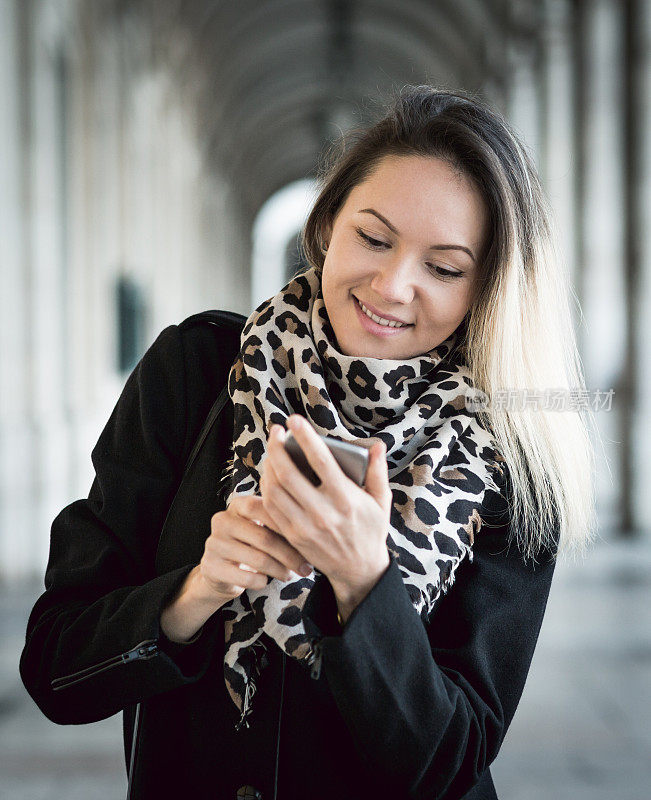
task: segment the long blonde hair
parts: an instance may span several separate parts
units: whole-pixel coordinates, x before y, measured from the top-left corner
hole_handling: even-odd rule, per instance
[[[492,225],[473,302],[459,330],[463,332],[463,347],[475,387],[488,396],[488,403],[476,411],[479,421],[493,433],[497,449],[506,463],[509,486],[510,531],[524,555],[534,557],[541,547],[567,554],[583,553],[595,534],[595,458],[588,428],[597,431],[589,404],[558,410],[499,407],[500,392],[522,400],[524,392],[558,390],[561,400],[575,402],[586,390],[571,314],[572,289],[558,246],[553,216],[529,152],[504,118],[469,93],[423,85],[402,87],[379,122],[347,132],[325,155],[319,174],[320,192],[302,230],[301,245],[306,262],[322,270],[324,236],[353,187],[364,181],[387,155],[420,155],[443,159],[474,182],[486,203]]]

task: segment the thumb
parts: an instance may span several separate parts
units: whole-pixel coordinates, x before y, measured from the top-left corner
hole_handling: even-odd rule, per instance
[[[365,488],[377,501],[381,503],[386,495],[388,483],[388,468],[386,458],[386,446],[384,442],[380,442],[374,444],[370,451],[370,458],[365,480]]]

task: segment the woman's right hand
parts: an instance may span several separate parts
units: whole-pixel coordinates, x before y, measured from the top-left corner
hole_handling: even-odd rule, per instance
[[[235,495],[226,510],[215,513],[211,519],[211,531],[205,543],[204,552],[197,573],[206,593],[217,601],[225,602],[238,596],[248,589],[263,589],[267,584],[269,576],[286,582],[292,577],[290,570],[307,577],[313,570],[303,556],[280,535],[272,529],[273,522],[263,506],[262,498],[254,495]]]

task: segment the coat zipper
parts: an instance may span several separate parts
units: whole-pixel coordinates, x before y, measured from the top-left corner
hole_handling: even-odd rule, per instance
[[[158,654],[159,650],[157,640],[145,640],[130,650],[70,674],[51,680],[51,687],[53,691],[61,690],[98,674],[115,666],[138,660],[147,660]]]

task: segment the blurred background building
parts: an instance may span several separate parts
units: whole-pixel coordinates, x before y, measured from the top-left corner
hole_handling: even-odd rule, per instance
[[[62,740],[83,751],[90,734],[53,727],[32,708],[18,680],[16,654],[21,648],[27,609],[41,590],[51,522],[63,506],[88,493],[93,473],[89,454],[133,366],[163,328],[207,307],[229,309],[246,315],[283,285],[298,265],[297,235],[315,194],[314,178],[323,149],[343,131],[375,120],[388,93],[408,82],[474,91],[505,113],[531,149],[555,211],[561,247],[578,302],[576,322],[588,388],[615,391],[611,411],[596,414],[604,449],[598,444],[599,545],[585,566],[559,566],[526,695],[511,730],[493,773],[503,800],[549,798],[643,800],[651,783],[651,711],[648,700],[651,642],[649,602],[651,525],[644,509],[651,480],[651,379],[647,355],[651,328],[651,0],[75,0],[0,0],[0,580],[5,649],[0,666],[0,742],[12,797],[122,797],[119,719],[97,723],[98,750],[68,765],[57,754]],[[41,771],[34,769],[34,734],[42,741]],[[556,768],[542,768],[541,752]]]

